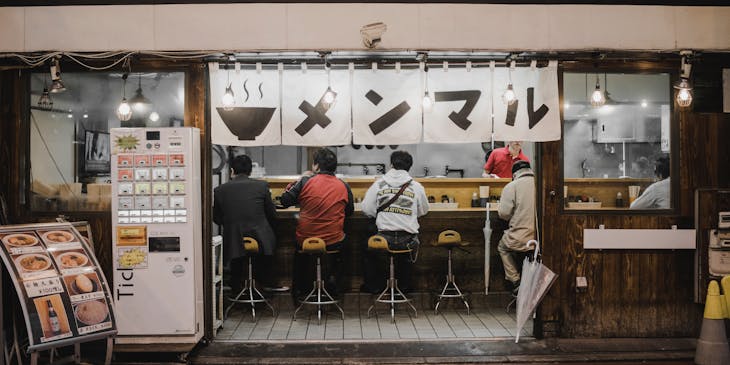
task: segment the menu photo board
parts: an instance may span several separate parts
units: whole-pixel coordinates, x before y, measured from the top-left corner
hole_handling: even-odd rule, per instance
[[[116,323],[109,290],[106,280],[94,255],[84,238],[71,223],[49,223],[43,224],[8,226],[0,226],[0,255],[12,279],[20,301],[29,335],[30,351],[66,345],[72,343],[91,340],[116,334]]]

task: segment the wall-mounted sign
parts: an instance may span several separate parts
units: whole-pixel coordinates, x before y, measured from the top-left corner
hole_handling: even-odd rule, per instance
[[[351,143],[372,145],[428,143],[462,143],[495,140],[550,141],[561,139],[557,73],[557,61],[550,61],[547,67],[522,67],[512,70],[502,67],[431,67],[428,73],[423,68],[379,69],[332,68],[328,74],[321,68],[274,70],[223,71],[215,64],[210,64],[212,139],[213,144],[248,146],[259,146],[276,144],[310,146],[343,145]],[[235,97],[234,106],[223,109],[221,99],[227,85],[232,85]],[[281,95],[280,102],[263,97],[258,87],[263,85],[281,85],[280,89],[262,94]],[[502,101],[502,95],[511,81],[518,101],[508,105]],[[427,90],[433,106],[424,109],[422,102]],[[337,95],[330,103],[325,96],[329,86]]]
[[[9,226],[0,226],[0,255],[13,281],[22,307],[30,342],[29,350],[38,350],[47,347],[63,346],[63,342],[71,343],[81,340],[89,340],[89,336],[98,337],[113,335],[116,331],[115,319],[108,286],[96,258],[81,234],[69,222],[44,224]]]

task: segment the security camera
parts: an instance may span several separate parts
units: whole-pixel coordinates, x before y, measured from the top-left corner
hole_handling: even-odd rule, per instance
[[[382,34],[387,30],[387,26],[381,22],[375,22],[377,23],[368,24],[363,26],[360,31],[363,43],[367,48],[371,49],[376,48],[381,41]]]

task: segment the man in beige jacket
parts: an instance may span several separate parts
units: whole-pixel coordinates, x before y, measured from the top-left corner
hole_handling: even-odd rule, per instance
[[[498,211],[499,217],[509,222],[508,228],[504,232],[498,246],[498,251],[501,257],[505,272],[505,277],[512,285],[512,292],[516,295],[520,281],[520,276],[515,259],[516,253],[530,251],[526,244],[530,240],[535,239],[536,206],[535,187],[535,180],[533,172],[528,161],[516,161],[512,168],[513,180],[503,188]]]

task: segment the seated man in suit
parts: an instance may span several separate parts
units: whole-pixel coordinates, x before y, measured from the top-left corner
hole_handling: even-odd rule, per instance
[[[251,236],[259,242],[260,255],[254,260],[255,272],[255,279],[263,284],[263,290],[286,290],[286,287],[275,287],[270,270],[273,266],[273,257],[276,247],[276,238],[272,227],[276,224],[277,215],[267,182],[249,178],[252,168],[252,161],[247,155],[238,155],[231,162],[231,179],[214,190],[213,222],[223,226],[223,249],[224,265],[230,262],[231,274],[230,284],[233,297],[241,290],[244,270],[246,266],[246,256],[242,243],[242,237]]]

